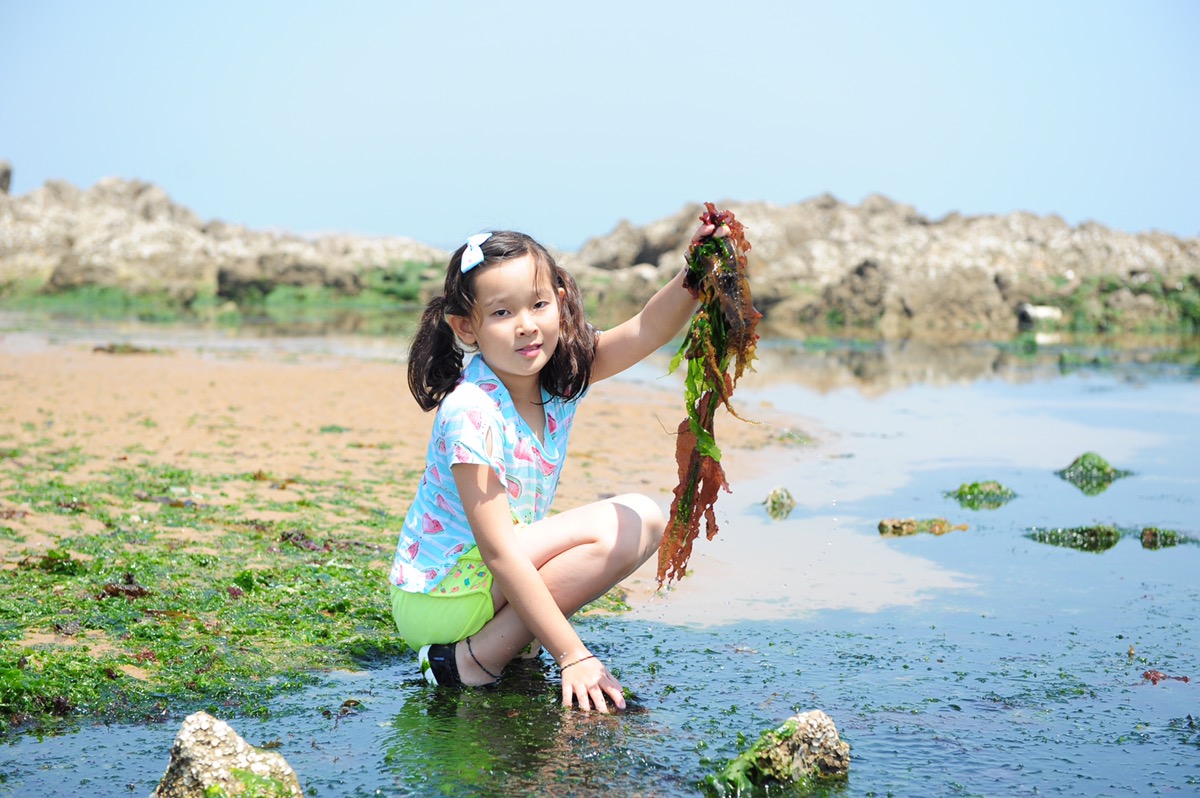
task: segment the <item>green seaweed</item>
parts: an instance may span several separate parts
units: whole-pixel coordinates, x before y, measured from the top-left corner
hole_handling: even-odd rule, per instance
[[[291,798],[294,794],[292,788],[281,780],[268,776],[260,775],[248,770],[234,768],[229,772],[238,786],[232,794],[219,785],[213,785],[206,788],[204,792],[204,798],[258,798]]]
[[[724,228],[728,236],[711,235],[691,242],[683,284],[699,302],[679,350],[669,365],[672,372],[686,359],[685,400],[687,415],[677,428],[676,457],[679,477],[658,556],[657,580],[660,587],[685,575],[687,563],[703,521],[707,539],[712,540],[718,531],[714,507],[720,490],[729,491],[714,434],[715,411],[722,405],[737,418],[730,401],[737,382],[756,357],[757,336],[756,327],[762,315],[753,307],[745,254],[750,250],[743,227],[730,211],[718,211],[710,202],[699,221],[718,230]]]
[[[219,711],[222,716],[264,715],[273,697],[316,680],[322,669],[387,664],[406,654],[379,586],[402,519],[381,511],[371,497],[377,485],[311,480],[289,487],[303,498],[284,504],[271,499],[277,488],[246,473],[205,475],[171,464],[142,463],[99,470],[81,457],[64,460],[44,446],[31,445],[21,466],[0,459],[0,488],[22,510],[4,510],[11,567],[0,582],[0,737],[17,730],[50,729],[85,718],[133,722],[196,709]],[[60,516],[52,547],[21,551],[24,525],[40,516]],[[286,506],[284,519],[262,520],[258,515],[275,506]],[[225,494],[231,485],[248,494],[231,501]]]
[[[752,746],[728,762],[717,774],[706,776],[704,785],[711,794],[721,795],[754,793],[786,785],[792,794],[803,794],[818,785],[842,782],[846,777],[845,772],[826,772],[816,765],[806,773],[793,771],[793,759],[782,743],[797,734],[798,722],[796,718],[790,718],[777,728],[764,732]]]

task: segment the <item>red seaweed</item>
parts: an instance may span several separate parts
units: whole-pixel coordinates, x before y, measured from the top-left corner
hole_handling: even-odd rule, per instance
[[[1174,680],[1188,683],[1190,680],[1188,676],[1170,676],[1158,670],[1148,670],[1143,673],[1143,679],[1156,685],[1161,681]]]
[[[731,211],[718,211],[712,203],[705,203],[706,211],[699,217],[703,224],[727,229],[728,235],[719,237],[712,235],[693,242],[687,256],[688,267],[684,284],[701,303],[690,323],[683,344],[671,363],[672,372],[686,359],[685,400],[687,415],[678,428],[676,455],[679,476],[668,523],[660,545],[657,576],[660,587],[683,576],[703,520],[709,541],[719,532],[714,507],[720,490],[729,491],[714,434],[715,411],[721,405],[739,419],[730,402],[736,383],[746,368],[752,369],[758,337],[756,327],[761,315],[753,306],[746,266],[746,254],[751,248],[744,235],[744,228]]]

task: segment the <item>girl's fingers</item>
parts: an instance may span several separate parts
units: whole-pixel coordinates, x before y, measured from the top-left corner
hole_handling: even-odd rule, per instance
[[[573,703],[573,693],[569,684],[564,681],[562,685],[562,706],[565,708],[570,708]]]
[[[570,708],[576,701],[583,712],[590,712],[593,708],[600,713],[608,714],[610,710],[608,700],[612,702],[612,707],[617,710],[623,710],[625,706],[623,690],[619,682],[613,677],[599,660],[589,656],[587,661],[579,661],[568,674],[564,674],[562,685],[563,708]]]
[[[707,224],[699,227],[693,235],[691,239],[691,244],[694,245],[698,244],[703,238],[713,234],[716,228],[713,224]]]
[[[588,693],[591,698],[593,705],[597,711],[603,714],[608,714],[609,710],[602,690],[599,685],[591,687]]]
[[[612,701],[614,708],[620,710],[624,710],[626,706],[622,688],[613,679],[614,686],[607,686],[606,690]]]

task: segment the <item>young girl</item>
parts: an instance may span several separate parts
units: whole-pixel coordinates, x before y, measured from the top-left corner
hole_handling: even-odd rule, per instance
[[[602,711],[626,706],[621,685],[580,639],[567,618],[630,574],[656,550],[666,523],[656,501],[631,493],[548,516],[565,456],[575,410],[592,382],[616,375],[671,341],[697,306],[679,274],[655,294],[637,316],[601,334],[586,322],[577,284],[534,239],[517,232],[494,232],[473,236],[450,258],[443,294],[429,301],[411,345],[408,373],[410,391],[424,410],[437,408],[423,476],[403,528],[390,576],[393,614],[401,636],[419,652],[421,671],[431,684],[475,686],[495,682],[508,663],[539,640],[562,670],[562,705]],[[724,233],[703,225],[692,239]],[[477,353],[464,367],[463,349]]]

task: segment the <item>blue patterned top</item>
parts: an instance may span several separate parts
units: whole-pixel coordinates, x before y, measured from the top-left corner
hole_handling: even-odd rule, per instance
[[[507,490],[514,523],[529,525],[545,517],[552,503],[567,451],[567,444],[578,402],[552,397],[542,389],[546,421],[541,442],[517,411],[507,388],[478,354],[465,367],[462,379],[440,405],[435,416],[423,476],[403,526],[390,575],[391,584],[415,593],[431,593],[458,561],[459,556],[476,545],[450,467],[461,462],[491,466]]]

